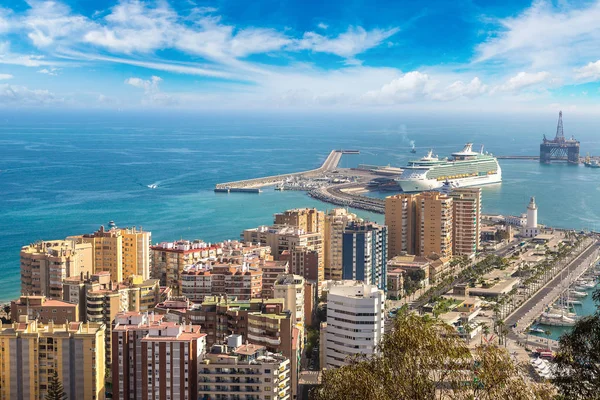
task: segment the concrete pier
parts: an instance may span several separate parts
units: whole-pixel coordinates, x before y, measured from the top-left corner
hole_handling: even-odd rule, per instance
[[[286,179],[296,177],[310,177],[333,171],[337,168],[343,154],[359,154],[358,150],[332,150],[324,162],[319,168],[312,170],[293,173],[276,175],[272,176],[229,182],[216,184],[215,189],[216,192],[223,192],[228,190],[226,189],[254,188],[258,188],[266,186],[271,186],[279,184],[285,181]],[[234,190],[229,190],[233,192]]]

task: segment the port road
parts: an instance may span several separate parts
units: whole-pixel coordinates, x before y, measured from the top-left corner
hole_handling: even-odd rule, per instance
[[[580,254],[563,269],[567,271],[568,277],[559,274],[551,280],[505,319],[505,325],[509,327],[517,326],[509,330],[508,338],[512,340],[525,342],[526,338],[526,334],[520,333],[525,331],[544,310],[547,306],[558,298],[568,287],[562,284],[563,280],[570,282],[576,279],[584,273],[597,258],[600,246],[599,242],[596,241]]]

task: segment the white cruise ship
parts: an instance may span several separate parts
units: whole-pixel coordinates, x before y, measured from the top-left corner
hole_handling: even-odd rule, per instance
[[[452,187],[460,187],[477,186],[502,182],[501,169],[496,158],[492,155],[483,152],[483,146],[481,152],[474,152],[472,149],[473,143],[467,143],[461,151],[452,154],[452,158],[440,159],[430,150],[426,156],[418,160],[411,161],[397,180],[403,192],[417,192],[440,189],[445,183]]]

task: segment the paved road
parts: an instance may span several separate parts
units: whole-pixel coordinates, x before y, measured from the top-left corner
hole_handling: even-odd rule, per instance
[[[562,282],[560,281],[564,278],[560,273],[546,285],[537,292],[518,309],[505,320],[506,326],[512,326],[528,314],[535,307],[543,307],[546,305],[544,302],[545,297],[549,295]],[[578,265],[588,257],[598,250],[599,246],[599,242],[596,242],[571,262],[570,265]],[[515,340],[519,340],[520,336],[511,328],[508,335],[509,339]],[[527,328],[523,326],[518,328]]]

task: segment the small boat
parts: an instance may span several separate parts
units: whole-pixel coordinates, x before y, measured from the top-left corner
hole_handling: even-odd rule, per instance
[[[529,331],[531,333],[540,333],[542,334],[546,332],[543,329],[539,328],[535,327],[537,328],[530,328]]]
[[[159,186],[155,184],[151,184],[146,186],[151,189],[155,189]]]
[[[582,302],[578,300],[572,298],[568,298],[567,300],[570,304],[577,305],[582,305]]]
[[[410,152],[414,154],[416,153],[416,149],[413,147]]]
[[[569,295],[576,298],[580,298],[587,297],[587,293],[581,291],[571,290],[569,293]]]
[[[540,323],[545,325],[556,326],[573,326],[576,324],[576,320],[560,314],[544,313],[540,318]]]

